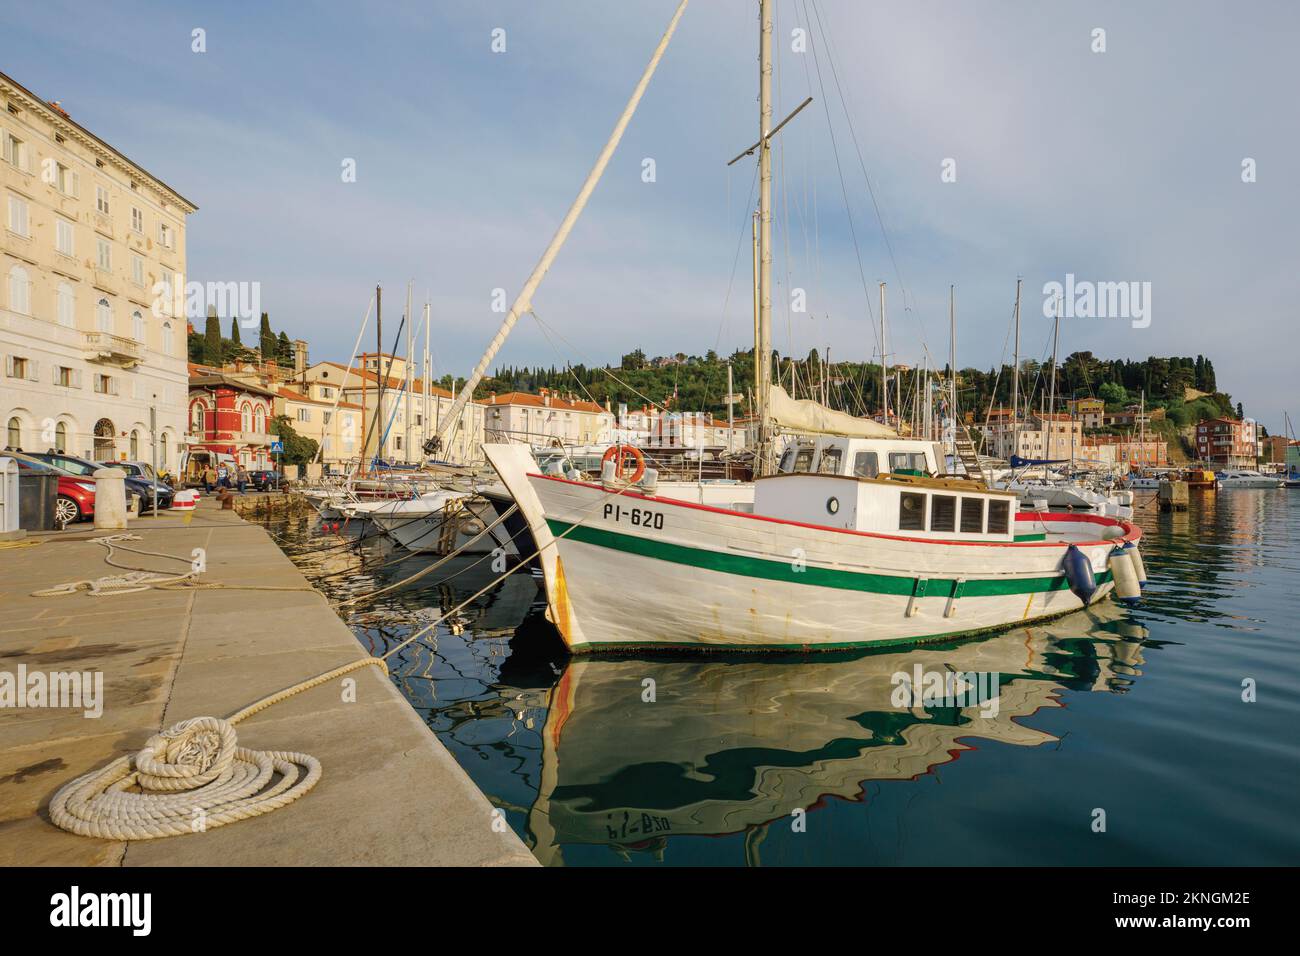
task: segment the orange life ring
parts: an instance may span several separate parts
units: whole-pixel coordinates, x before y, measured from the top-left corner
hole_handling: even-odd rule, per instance
[[[602,457],[602,470],[605,462],[614,460],[616,465],[615,472],[616,476],[622,478],[624,469],[625,456],[629,455],[636,460],[636,469],[628,480],[631,483],[636,483],[643,477],[646,469],[645,459],[640,449],[634,446],[617,444],[609,447]]]

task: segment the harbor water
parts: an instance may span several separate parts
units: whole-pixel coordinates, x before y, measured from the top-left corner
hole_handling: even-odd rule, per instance
[[[1234,490],[1193,496],[1188,512],[1159,513],[1149,494],[1136,507],[1149,583],[1140,606],[1125,609],[1111,602],[1050,622],[976,639],[904,650],[835,655],[570,658],[545,618],[538,582],[524,571],[495,586],[391,661],[391,679],[541,861],[549,865],[1293,865],[1300,861],[1300,838],[1293,824],[1300,773],[1300,636],[1300,491]],[[265,520],[292,559],[335,602],[371,592],[417,572],[435,558],[407,554],[355,527],[323,527],[315,516],[276,515]],[[495,577],[490,556],[456,557],[416,583],[341,610],[366,652],[378,655],[480,590]]]

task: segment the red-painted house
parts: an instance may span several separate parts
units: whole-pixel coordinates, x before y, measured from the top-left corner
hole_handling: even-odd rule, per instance
[[[208,464],[236,463],[251,471],[273,468],[270,446],[274,437],[269,430],[274,411],[274,392],[256,385],[234,379],[217,369],[189,363],[189,403],[188,426],[189,460],[186,467],[186,477],[192,479]]]

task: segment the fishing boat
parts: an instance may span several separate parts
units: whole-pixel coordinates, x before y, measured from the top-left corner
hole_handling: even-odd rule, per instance
[[[444,488],[403,500],[384,500],[359,503],[343,508],[343,515],[349,519],[364,518],[402,547],[416,553],[447,554],[457,550],[466,553],[488,553],[500,548],[507,556],[516,556],[518,552],[503,523],[494,525],[497,517],[490,503],[474,492]]]
[[[823,439],[787,451],[797,460],[810,450],[807,465],[758,479],[752,513],[704,506],[658,496],[650,487],[576,481],[537,473],[531,458],[515,445],[484,445],[485,453],[518,504],[539,547],[550,618],[573,653],[667,647],[740,650],[825,650],[913,643],[990,630],[1079,610],[1108,596],[1119,581],[1124,599],[1135,599],[1139,592],[1136,552],[1142,532],[1129,522],[1097,514],[1019,512],[1017,495],[970,480],[902,473],[899,462],[933,470],[934,445],[906,440]],[[898,471],[878,470],[883,461]]]

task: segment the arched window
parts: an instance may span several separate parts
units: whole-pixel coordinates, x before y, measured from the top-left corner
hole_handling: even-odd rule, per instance
[[[18,313],[31,315],[31,299],[30,284],[27,271],[23,267],[15,265],[11,269],[9,275],[9,304],[10,310]]]
[[[252,408],[250,404],[246,403],[242,406],[241,415],[241,427],[244,432],[252,432]]]
[[[96,313],[97,327],[99,331],[104,332],[111,333],[113,329],[113,323],[111,307],[106,298],[100,298],[97,304]]]
[[[57,319],[59,324],[65,327],[75,328],[75,291],[70,283],[62,281],[57,286]]]
[[[162,352],[169,355],[173,353],[173,340],[172,327],[170,322],[165,322],[163,326],[162,335]]]
[[[129,442],[130,456],[130,460],[139,460],[139,434],[138,430],[133,429],[130,434]]]
[[[260,405],[255,409],[254,424],[254,431],[260,434],[265,432],[265,416],[264,409]]]
[[[10,418],[7,424],[7,447],[13,450],[18,450],[21,446],[21,422],[16,416]]]
[[[165,469],[168,465],[168,437],[165,432],[160,435],[159,442],[159,466]]]
[[[191,421],[192,433],[200,435],[204,433],[205,407],[202,403],[195,403],[191,409]]]
[[[56,423],[55,432],[55,450],[60,453],[66,453],[67,449],[66,444],[67,429],[65,423],[61,421]]]
[[[145,323],[141,312],[137,310],[132,313],[132,327],[133,337],[137,342],[145,343]]]

